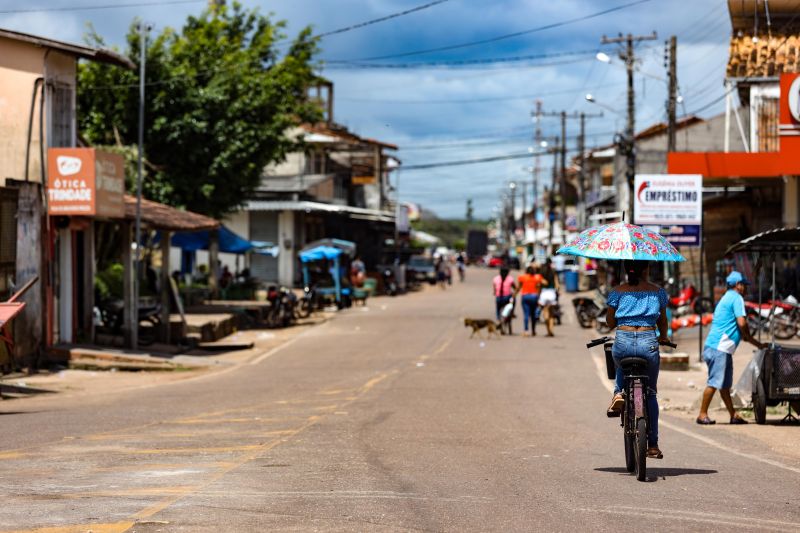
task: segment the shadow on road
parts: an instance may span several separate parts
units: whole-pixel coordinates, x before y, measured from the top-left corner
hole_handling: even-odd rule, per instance
[[[719,473],[717,470],[705,469],[679,468],[667,468],[647,467],[647,481],[652,482],[669,477],[674,477],[686,475],[706,475]],[[629,476],[634,476],[623,467],[604,467],[594,469],[594,471],[623,474]]]

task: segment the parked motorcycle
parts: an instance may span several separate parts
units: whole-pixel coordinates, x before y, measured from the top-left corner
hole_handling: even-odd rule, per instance
[[[766,333],[774,333],[775,337],[782,340],[787,340],[798,334],[798,319],[800,319],[800,308],[796,299],[792,296],[782,301],[775,300],[761,303],[745,301],[746,319],[749,328],[752,334],[762,331]]]
[[[714,307],[714,303],[711,298],[700,296],[697,290],[693,284],[687,280],[684,280],[684,284],[678,295],[669,299],[668,305],[672,311],[672,317],[678,317],[690,314],[694,314],[703,315],[707,313],[713,313]],[[668,289],[676,283],[671,277],[668,281]]]
[[[385,294],[392,296],[396,296],[398,293],[398,288],[395,276],[394,271],[391,267],[385,267],[382,272],[382,278],[384,290]]]
[[[292,291],[284,287],[269,286],[267,293],[267,300],[270,304],[270,309],[266,318],[267,326],[275,328],[280,327],[287,327],[293,324],[296,320],[295,313],[297,298]]]
[[[306,286],[304,289],[304,293],[298,302],[296,308],[296,314],[298,318],[308,318],[313,312],[319,308],[319,304],[317,292],[315,286]]]
[[[579,324],[584,328],[591,328],[597,317],[606,309],[606,295],[600,288],[595,293],[594,297],[575,297],[572,301]]]
[[[106,300],[99,303],[94,309],[94,321],[99,333],[105,333],[115,336],[123,336],[124,314],[124,303],[120,300]],[[138,311],[139,320],[138,325],[138,346],[149,346],[156,341],[161,322],[160,317],[162,308],[160,304],[148,306],[139,306]]]

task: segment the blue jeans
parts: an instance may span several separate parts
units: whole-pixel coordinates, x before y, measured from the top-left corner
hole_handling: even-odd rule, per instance
[[[625,357],[641,357],[649,360],[648,369],[647,407],[649,416],[650,432],[648,440],[648,446],[658,446],[658,421],[659,409],[657,399],[657,385],[660,363],[660,355],[656,331],[625,331],[617,330],[616,337],[612,350],[612,356],[617,364],[616,375],[615,393],[622,391],[624,387],[624,380],[623,373],[619,365],[619,360]]]
[[[505,305],[509,303],[511,299],[511,295],[506,296],[496,296],[496,318],[499,323],[501,316],[501,312]]]
[[[531,323],[531,330],[535,332],[538,315],[538,301],[539,297],[538,294],[523,294],[521,298],[521,304],[524,315],[524,330],[528,331],[529,320]]]

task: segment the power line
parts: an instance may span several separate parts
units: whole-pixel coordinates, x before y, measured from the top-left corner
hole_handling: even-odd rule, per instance
[[[502,59],[492,60],[470,60],[430,63],[387,64],[345,63],[338,63],[333,65],[322,67],[328,70],[366,70],[389,69],[407,70],[418,69],[425,69],[449,66],[467,66],[472,67],[464,70],[474,70],[473,65],[489,65],[510,63],[517,62],[528,61],[531,59],[520,58],[511,60]],[[534,68],[565,65],[594,60],[594,56],[589,56],[567,60],[542,63],[530,63],[523,65],[527,68]]]
[[[481,40],[444,46],[439,47],[385,55],[345,60],[338,60],[345,62],[370,61],[413,56],[436,52],[446,51],[491,43],[560,27],[594,18],[651,1],[652,0],[637,0],[632,2],[579,17],[574,18],[508,34],[501,35]]]
[[[0,14],[15,14],[26,13],[49,12],[64,12],[73,11],[96,10],[136,7],[151,7],[169,5],[199,3],[204,3],[206,0],[164,0],[153,2],[140,2],[130,3],[110,4],[79,6],[70,6],[64,7],[42,8],[16,9],[10,10],[0,10]]]
[[[368,26],[421,11],[449,1],[451,0],[437,0],[419,6],[395,13],[374,19],[333,30],[315,35],[316,38],[321,38],[343,33]]]
[[[530,100],[549,96],[567,94],[574,92],[579,93],[585,91],[585,86],[579,87],[567,88],[562,90],[545,92],[536,94],[509,96],[487,97],[456,99],[407,100],[352,98],[345,97],[337,99],[343,101],[365,103],[402,104],[416,105],[433,104],[452,104],[475,103],[520,100]],[[606,88],[620,85],[624,82],[616,82],[616,83],[594,86],[595,89]]]
[[[596,49],[591,49],[587,50],[582,50],[515,56],[510,56],[490,58],[455,60],[431,61],[425,62],[403,63],[368,63],[337,61],[328,61],[325,66],[336,68],[371,68],[400,69],[445,66],[452,66],[518,62],[549,58],[590,54],[594,55],[597,51]]]
[[[525,152],[523,153],[510,154],[481,158],[457,160],[444,162],[420,164],[399,167],[403,171],[418,170],[443,167],[460,166],[499,161],[527,158],[537,155],[543,155],[549,152],[533,153]]]

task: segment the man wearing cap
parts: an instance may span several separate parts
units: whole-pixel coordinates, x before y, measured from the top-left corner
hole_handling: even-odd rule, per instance
[[[746,424],[747,422],[738,415],[733,407],[730,392],[733,376],[733,365],[732,356],[742,338],[762,350],[766,345],[753,339],[747,326],[745,316],[744,296],[748,282],[738,271],[732,271],[726,279],[728,289],[715,308],[710,331],[704,346],[703,357],[708,367],[709,378],[703,394],[702,402],[696,422],[702,425],[708,425],[716,423],[708,417],[708,412],[714,393],[718,389],[730,416],[730,424]]]

